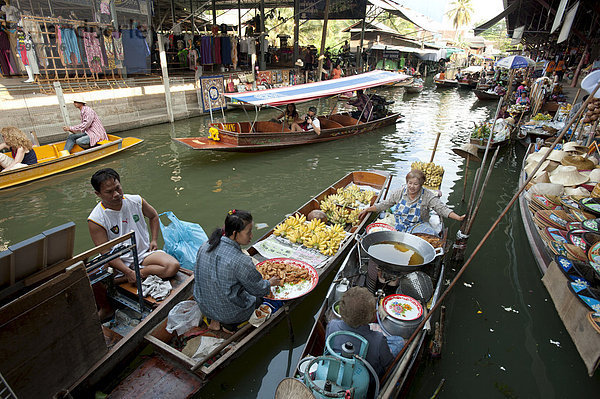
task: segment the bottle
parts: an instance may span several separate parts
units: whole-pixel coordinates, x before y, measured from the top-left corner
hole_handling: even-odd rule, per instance
[[[336,285],[335,292],[335,301],[339,301],[345,292],[348,290],[349,286],[349,281],[345,278],[344,278]]]

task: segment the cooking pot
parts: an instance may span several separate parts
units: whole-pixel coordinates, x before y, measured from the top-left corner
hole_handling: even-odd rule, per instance
[[[371,258],[375,263],[383,269],[395,273],[404,273],[417,270],[422,266],[430,263],[438,256],[443,254],[443,248],[435,248],[426,241],[414,235],[408,233],[395,231],[378,231],[365,235],[359,239],[362,248]],[[423,258],[423,263],[415,265],[411,265],[399,263],[393,263],[379,258],[368,252],[372,245],[383,243],[389,241],[405,244],[415,249]]]
[[[377,308],[377,319],[379,324],[386,333],[390,335],[399,336],[406,338],[410,337],[416,328],[424,318],[424,311],[422,305],[415,299],[408,296],[393,294],[384,298]],[[408,310],[403,311],[399,314],[398,310],[403,308]]]

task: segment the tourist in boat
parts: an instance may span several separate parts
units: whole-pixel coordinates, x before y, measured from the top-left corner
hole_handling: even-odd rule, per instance
[[[411,233],[418,233],[436,234],[439,232],[429,223],[430,217],[430,211],[433,210],[442,217],[449,218],[462,222],[466,215],[458,215],[442,202],[434,192],[423,187],[425,180],[425,174],[420,170],[413,169],[406,176],[406,184],[391,194],[389,198],[375,205],[369,207],[365,209],[359,214],[359,218],[363,217],[369,212],[380,212],[386,209],[390,208],[394,217],[396,230]]]
[[[227,214],[223,228],[218,228],[214,230],[208,241],[201,246],[197,254],[195,270],[194,297],[203,315],[211,320],[209,328],[215,330],[222,328],[229,333],[236,330],[239,324],[248,320],[254,310],[262,303],[262,298],[270,293],[270,287],[280,285],[280,278],[274,277],[268,280],[264,280],[249,256],[242,251],[241,246],[250,244],[252,237],[253,220],[250,212],[234,209]]]
[[[359,119],[365,122],[369,121],[372,116],[372,110],[373,106],[371,101],[369,97],[361,90],[357,90],[357,94],[356,99],[348,101],[348,104],[355,106],[357,110],[351,112],[352,118]]]
[[[299,125],[300,120],[299,114],[294,103],[288,103],[286,107],[285,111],[279,115],[276,119],[278,121],[282,120],[286,127],[291,130],[296,132],[305,130]]]
[[[310,131],[314,130],[317,135],[321,135],[321,129],[320,122],[316,114],[317,109],[313,106],[310,106],[307,113],[304,117],[304,121],[299,126],[305,131]]]
[[[0,169],[6,171],[28,166],[37,163],[37,157],[35,152],[33,149],[33,144],[21,130],[12,126],[4,127],[0,132],[4,142],[0,144],[0,150],[9,149],[12,154],[12,158],[4,154],[0,153]]]
[[[74,101],[74,106],[80,111],[81,123],[74,126],[64,126],[63,131],[73,133],[68,136],[63,151],[61,151],[61,155],[69,155],[75,144],[76,144],[85,149],[95,146],[99,142],[105,140],[109,140],[105,129],[96,112],[90,107],[86,105],[86,101],[82,98],[76,98]]]
[[[100,200],[88,217],[88,227],[93,242],[97,246],[130,232],[135,232],[138,260],[141,268],[140,273],[143,278],[153,275],[166,279],[174,276],[179,269],[180,264],[174,257],[158,249],[157,242],[159,227],[159,217],[157,211],[139,195],[124,195],[119,174],[111,168],[107,168],[96,171],[91,178],[91,184]],[[133,256],[130,252],[108,263],[118,272],[116,281],[125,280],[132,283],[137,281],[133,266]],[[150,235],[148,229],[145,219],[147,217],[150,227]]]
[[[339,313],[342,319],[332,319],[328,324],[326,330],[326,337],[337,331],[346,331],[355,333],[366,339],[369,344],[366,355],[366,359],[380,377],[384,374],[385,370],[392,362],[395,354],[399,353],[403,345],[403,338],[393,336],[386,338],[381,331],[377,331],[370,328],[370,323],[376,322],[376,298],[364,287],[352,287],[344,293],[339,303]],[[342,353],[342,346],[347,342],[352,342],[356,354],[361,346],[361,342],[352,337],[342,335],[333,338],[332,349],[337,353]],[[394,348],[393,353],[390,347]]]

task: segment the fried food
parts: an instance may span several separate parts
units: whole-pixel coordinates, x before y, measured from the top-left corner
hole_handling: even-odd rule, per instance
[[[278,277],[281,281],[281,286],[287,283],[294,284],[311,279],[308,270],[294,265],[276,261],[271,261],[269,260],[257,265],[257,269],[261,274],[263,278],[268,280],[273,277]]]
[[[422,233],[416,233],[413,235],[417,236],[426,241],[430,244],[435,248],[443,247],[442,246],[442,239],[433,235]]]

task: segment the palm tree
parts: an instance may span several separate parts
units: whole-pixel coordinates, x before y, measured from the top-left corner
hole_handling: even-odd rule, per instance
[[[471,17],[474,11],[470,0],[454,0],[451,4],[451,8],[446,14],[452,21],[455,29],[468,24],[471,22]]]

